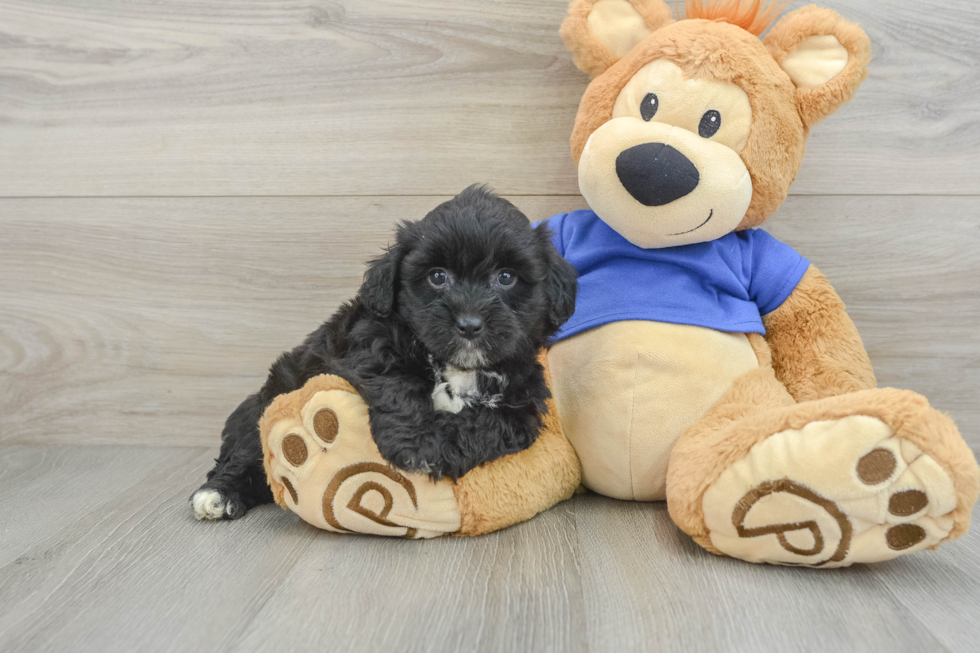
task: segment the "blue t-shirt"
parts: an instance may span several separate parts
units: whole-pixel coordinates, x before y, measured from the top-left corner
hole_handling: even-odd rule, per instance
[[[714,241],[660,249],[643,249],[631,243],[608,226],[590,209],[554,216],[544,221],[554,233],[554,243],[563,257],[577,269],[579,276],[575,313],[552,339],[557,341],[608,323],[627,320],[644,320],[700,326],[728,332],[765,334],[761,316],[779,307],[793,291],[806,271],[810,262],[794,250],[762,230],[749,230],[731,233]]]

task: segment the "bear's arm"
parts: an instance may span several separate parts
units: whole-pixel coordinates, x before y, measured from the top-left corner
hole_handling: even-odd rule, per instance
[[[824,275],[811,264],[796,288],[781,306],[762,318],[767,332],[765,338],[772,351],[773,367],[776,375],[797,402],[813,400],[876,387],[876,381],[870,360],[856,327],[846,312],[844,303]]]

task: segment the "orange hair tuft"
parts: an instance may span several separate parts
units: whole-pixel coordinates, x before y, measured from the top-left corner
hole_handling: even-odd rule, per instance
[[[687,19],[703,19],[728,23],[738,26],[755,35],[761,35],[777,16],[789,3],[770,0],[763,9],[762,0],[753,0],[745,5],[739,0],[686,0],[685,15]]]

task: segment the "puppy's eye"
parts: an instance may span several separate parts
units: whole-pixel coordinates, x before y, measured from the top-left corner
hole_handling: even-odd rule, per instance
[[[654,93],[648,93],[643,99],[640,105],[640,113],[644,121],[649,121],[654,117],[658,110],[659,106],[659,101],[658,96]]]
[[[718,132],[721,126],[721,114],[716,110],[709,110],[703,115],[699,125],[699,135],[704,138],[711,138]]]
[[[516,274],[509,270],[501,270],[496,277],[496,283],[503,288],[511,288],[516,284],[517,278]]]
[[[430,285],[436,288],[441,288],[448,284],[449,280],[449,276],[446,270],[441,268],[435,268],[430,270],[427,278]]]

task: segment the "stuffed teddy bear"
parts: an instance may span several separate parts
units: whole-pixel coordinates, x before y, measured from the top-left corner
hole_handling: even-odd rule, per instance
[[[266,472],[277,502],[321,529],[413,537],[483,534],[524,520],[572,495],[580,484],[600,494],[627,500],[665,500],[674,522],[706,550],[754,562],[829,567],[885,560],[964,535],[980,490],[980,469],[953,422],[914,392],[878,388],[861,338],[831,284],[806,258],[757,228],[780,207],[801,164],[809,129],[849,100],[865,77],[871,45],[863,30],[827,9],[812,6],[789,13],[759,38],[779,11],[756,2],[688,0],[685,20],[674,20],[664,0],[573,0],[561,31],[578,67],[593,77],[580,105],[570,142],[582,193],[591,208],[549,218],[559,252],[580,271],[576,311],[540,358],[554,396],[544,430],[530,448],[475,469],[454,484],[396,470],[383,461],[371,438],[366,407],[352,387],[338,377],[318,376],[300,390],[276,399],[261,420]]]

